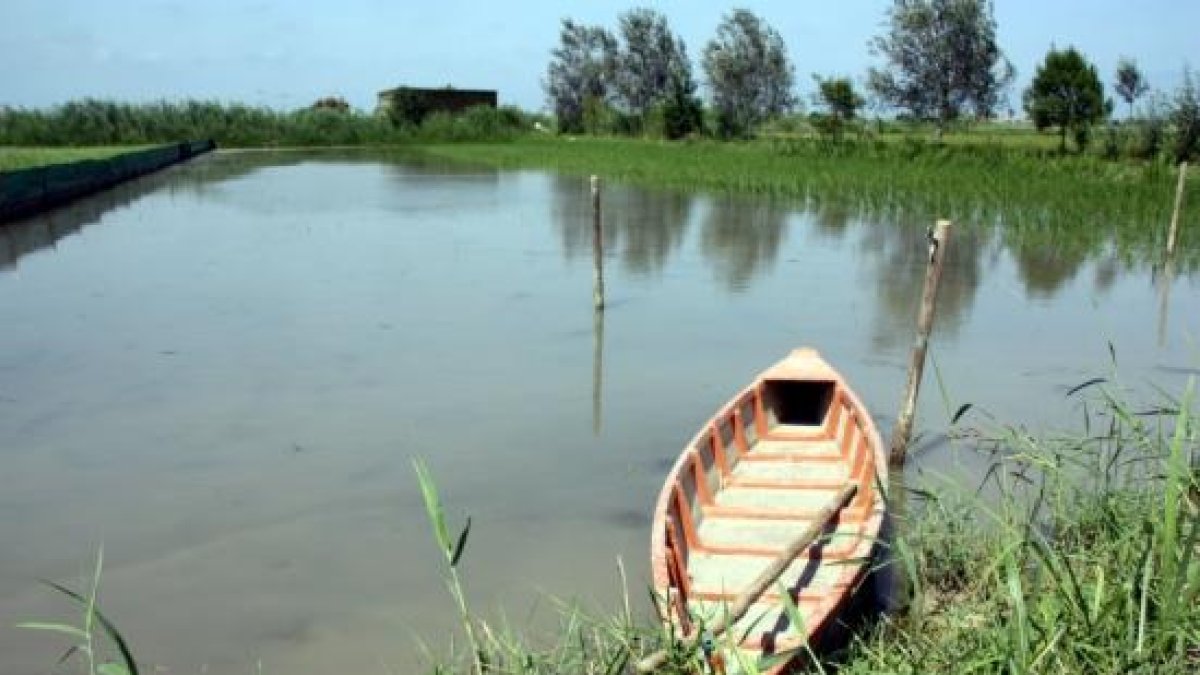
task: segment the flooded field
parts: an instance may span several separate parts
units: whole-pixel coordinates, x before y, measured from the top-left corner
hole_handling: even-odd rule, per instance
[[[617,556],[624,558],[636,594],[645,584],[650,509],[667,467],[696,426],[752,375],[800,343],[815,346],[848,377],[887,432],[898,405],[923,272],[926,223],[730,198],[604,187],[607,312],[593,314],[590,201],[586,181],[536,172],[497,172],[361,155],[245,153],[208,157],[38,218],[0,228],[0,630],[0,672],[43,673],[62,652],[59,640],[10,628],[18,620],[68,618],[73,608],[37,583],[41,577],[78,584],[102,544],[106,557],[102,602],[144,661],[178,673],[405,672],[419,656],[418,638],[440,652],[455,624],[410,463],[418,456],[434,471],[455,524],[470,513],[475,523],[462,571],[477,609],[520,626],[554,620],[550,597],[574,597],[601,609],[618,604]],[[985,463],[938,440],[951,411],[966,401],[1014,424],[1070,425],[1075,414],[1066,389],[1110,368],[1110,343],[1125,383],[1177,386],[1200,369],[1200,277],[1159,271],[1114,249],[1098,256],[1021,246],[990,230],[962,225],[953,235],[917,426],[923,432],[911,469],[970,475]]]

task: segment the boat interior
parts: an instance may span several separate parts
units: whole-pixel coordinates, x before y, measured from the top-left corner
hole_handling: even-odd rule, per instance
[[[779,579],[780,585],[768,590],[727,635],[735,636],[743,648],[774,653],[801,644],[822,625],[861,574],[864,564],[822,564],[837,561],[850,563],[869,556],[881,514],[876,455],[877,435],[861,406],[837,378],[820,380],[773,379],[767,374],[723,407],[696,436],[676,464],[665,488],[665,564],[668,589],[661,608],[685,632],[699,631],[716,621],[745,589],[809,525],[817,514],[849,480],[859,484],[856,496],[825,529],[826,536],[798,557]],[[805,621],[803,626],[792,625],[780,602],[779,587],[785,588]]]

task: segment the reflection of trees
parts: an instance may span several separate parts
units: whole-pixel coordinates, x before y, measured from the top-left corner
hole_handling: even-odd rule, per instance
[[[878,307],[872,333],[873,344],[879,349],[894,349],[912,342],[928,258],[927,227],[902,224],[875,224],[864,228],[863,254],[877,259],[871,266],[877,270]],[[952,231],[937,300],[935,330],[943,334],[955,335],[964,321],[972,305],[983,274],[983,263],[991,237],[990,233],[978,227],[958,226]]]
[[[828,202],[818,202],[813,211],[814,231],[826,239],[832,241],[840,241],[844,239],[849,227],[851,215],[850,209],[845,204]]]
[[[1114,254],[1110,254],[1097,262],[1095,266],[1093,285],[1094,291],[1098,294],[1106,294],[1112,287],[1122,270],[1122,265],[1120,259]]]
[[[780,246],[784,239],[789,211],[765,201],[736,200],[728,198],[716,198],[712,203],[705,221],[702,239],[702,251],[714,266],[716,276],[733,291],[744,290],[752,279],[774,263]]]
[[[671,254],[683,241],[695,197],[685,194],[649,191],[621,185],[604,185],[602,195],[603,235],[605,252],[616,252],[625,268],[634,274],[645,275],[660,272]],[[592,248],[592,218],[590,188],[587,180],[556,175],[551,177],[552,189],[551,217],[559,235],[565,257],[570,259],[580,256],[590,259]]]
[[[1087,251],[1081,248],[1040,246],[1035,244],[1014,246],[1012,252],[1028,298],[1052,298],[1066,282],[1074,278],[1083,263],[1087,258]]]

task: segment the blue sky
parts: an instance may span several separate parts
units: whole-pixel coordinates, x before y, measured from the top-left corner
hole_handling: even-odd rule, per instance
[[[540,84],[562,17],[615,27],[617,15],[634,6],[648,6],[662,11],[685,40],[694,62],[722,16],[735,6],[746,7],[762,16],[783,35],[796,70],[799,92],[807,99],[813,73],[850,75],[859,79],[873,62],[866,44],[879,30],[891,0],[720,2],[697,1],[643,2],[599,0],[587,2],[423,0],[362,0],[270,2],[255,0],[0,0],[0,105],[42,107],[85,96],[140,101],[160,99],[205,98],[290,108],[303,106],[323,95],[342,95],[356,107],[371,109],[378,90],[399,84],[496,88],[502,101],[535,110],[545,104]],[[1135,57],[1155,87],[1176,87],[1185,63],[1200,69],[1200,0],[996,0],[1000,43],[1018,70],[1018,80],[1009,97],[1015,103],[1050,44],[1077,46],[1098,65],[1107,88],[1119,56]]]

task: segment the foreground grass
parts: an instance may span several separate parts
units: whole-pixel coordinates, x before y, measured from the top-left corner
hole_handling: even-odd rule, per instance
[[[953,672],[1001,673],[1200,673],[1200,416],[1193,411],[1191,387],[1181,400],[1168,398],[1146,411],[1134,411],[1117,390],[1101,383],[1083,407],[1085,424],[1078,434],[1053,433],[1035,437],[1020,429],[1003,429],[972,437],[973,450],[991,453],[996,461],[985,482],[1000,495],[987,501],[959,490],[951,480],[937,493],[892,487],[893,502],[916,495],[920,503],[891,505],[900,520],[888,563],[904,581],[906,608],[879,620],[834,658],[841,674]],[[464,614],[470,648],[453,651],[433,668],[434,672],[541,673],[632,673],[636,660],[662,646],[675,649],[672,662],[660,672],[675,674],[702,672],[697,656],[673,647],[672,637],[625,612],[609,617],[592,616],[564,604],[559,639],[544,643]],[[452,572],[462,554],[470,524],[456,539],[448,535],[428,473],[420,474],[438,541]],[[455,575],[450,585],[459,608],[466,608]]]
[[[934,143],[910,136],[882,141],[832,143],[806,139],[722,143],[709,141],[674,143],[624,139],[527,137],[510,143],[428,145],[421,151],[431,156],[501,168],[540,168],[573,175],[597,174],[606,179],[683,191],[699,190],[774,197],[843,208],[867,217],[904,218],[925,223],[944,216],[966,225],[1002,228],[1007,236],[1054,247],[1097,248],[1114,239],[1120,249],[1143,255],[1159,252],[1171,214],[1176,172],[1160,163],[1109,162],[1090,156],[1062,156],[1034,147],[1001,143]],[[1180,242],[1194,241],[1200,222],[1200,182],[1193,177],[1189,184]]]
[[[1084,407],[1084,428],[1075,434],[1030,435],[1025,430],[1007,429],[980,444],[996,458],[989,481],[1001,496],[994,504],[946,490],[940,498],[927,500],[894,548],[912,593],[909,610],[883,621],[852,648],[844,673],[995,672],[1018,673],[1200,673],[1200,438],[1190,385],[1182,400],[1168,398],[1147,409],[1134,409],[1104,384]]]
[[[144,145],[127,146],[67,147],[0,147],[0,171],[7,171],[92,159],[103,159],[125,153],[146,149],[154,146]]]

